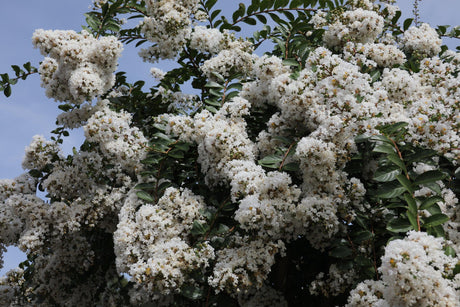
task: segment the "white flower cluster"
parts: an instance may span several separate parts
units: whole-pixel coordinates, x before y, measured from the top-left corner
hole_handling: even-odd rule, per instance
[[[216,54],[223,49],[222,42],[224,39],[224,34],[217,29],[213,29],[207,28],[203,26],[196,26],[193,30],[190,41],[190,47],[197,50],[201,52],[207,52],[211,54]]]
[[[75,108],[69,111],[61,113],[57,117],[57,125],[61,125],[65,128],[72,129],[78,128],[86,124],[87,121],[93,113],[97,111],[97,107],[93,107],[90,103],[85,103],[74,107]]]
[[[151,0],[146,1],[147,15],[141,23],[141,30],[147,40],[155,44],[147,49],[141,49],[140,56],[146,61],[155,62],[161,59],[173,59],[182,48],[186,41],[190,39],[192,22],[191,19],[192,15],[198,12],[199,0],[187,0],[181,1],[165,0],[163,1]]]
[[[103,106],[89,118],[87,123],[84,128],[86,139],[91,142],[97,142],[102,152],[107,158],[112,159],[126,170],[133,171],[146,154],[147,140],[141,131],[136,127],[130,127],[131,121],[131,115],[126,112],[118,112],[112,111],[107,105]]]
[[[62,158],[61,150],[56,142],[51,141],[47,141],[43,136],[39,135],[35,135],[31,143],[25,150],[25,156],[23,159],[22,165],[23,169],[28,169],[30,170],[35,169],[42,170],[46,165],[50,165],[56,160],[58,160]]]
[[[350,11],[345,11],[342,15],[335,17],[338,19],[331,24],[329,24],[327,29],[324,34],[323,38],[324,42],[327,46],[332,48],[342,46],[346,42],[350,41],[358,43],[372,43],[376,40],[377,36],[382,33],[384,24],[384,19],[375,12],[360,8]]]
[[[352,62],[356,62],[356,64],[364,64],[370,67],[378,66],[383,67],[392,67],[396,65],[401,65],[406,61],[406,57],[404,53],[395,45],[380,43],[369,43],[365,44],[348,42],[344,48],[344,57],[347,61]]]
[[[130,193],[121,210],[119,217],[120,221],[114,236],[115,252],[117,256],[117,268],[120,273],[128,273],[139,286],[153,292],[167,294],[171,291],[177,291],[184,282],[188,281],[188,273],[198,269],[205,269],[209,264],[209,260],[214,258],[214,249],[206,242],[194,247],[188,236],[194,221],[204,222],[204,218],[200,212],[206,207],[202,198],[193,194],[189,189],[168,188],[155,205],[146,204],[143,205],[134,192]]]
[[[319,273],[315,280],[311,284],[309,290],[311,294],[318,295],[329,295],[336,296],[342,293],[355,282],[357,275],[353,269],[346,271],[339,269],[336,264],[332,264],[329,268],[328,275],[326,279],[324,273]]]
[[[170,116],[167,133],[172,133],[179,136],[180,139],[187,142],[194,142],[198,143],[198,160],[201,165],[201,170],[206,176],[206,183],[212,185],[228,179],[228,162],[232,160],[255,160],[255,151],[254,144],[249,140],[246,130],[246,123],[241,117],[249,112],[249,107],[248,102],[244,99],[238,98],[224,104],[219,112],[214,115],[205,110],[197,114],[192,118],[187,116]],[[236,113],[230,113],[230,118],[227,118],[227,113],[232,111]]]
[[[443,247],[449,243],[440,238],[436,238],[421,232],[411,231],[404,239],[391,241],[385,249],[385,254],[382,258],[382,264],[379,270],[382,280],[374,282],[366,281],[360,284],[350,294],[348,306],[373,306],[458,306],[460,299],[460,274],[453,276],[453,269],[460,259],[446,255]]]
[[[33,36],[33,43],[35,47],[39,48],[42,54],[46,57],[41,64],[39,71],[43,87],[45,87],[47,96],[56,100],[70,102],[78,105],[85,101],[89,101],[107,91],[113,86],[115,79],[113,73],[117,66],[117,62],[122,50],[122,45],[114,36],[96,39],[89,33],[83,30],[80,34],[73,31],[64,31],[58,30],[54,31],[36,30]]]
[[[208,283],[218,291],[226,290],[230,293],[244,291],[253,287],[260,288],[263,284],[275,261],[275,255],[284,252],[285,247],[284,243],[280,240],[276,242],[267,242],[264,240],[247,238],[249,237],[233,236],[234,241],[232,246],[222,249],[216,252],[216,263],[214,267],[213,275],[209,278]]]
[[[416,75],[412,75],[407,71],[397,68],[389,69],[385,68],[382,75],[381,84],[387,92],[390,99],[396,102],[404,103],[415,99],[414,95],[417,93],[421,85]]]
[[[152,67],[150,71],[151,74],[153,78],[157,81],[161,81],[167,73],[158,68],[154,67]]]
[[[423,23],[418,27],[414,26],[405,31],[402,39],[402,42],[404,49],[410,52],[417,52],[424,55],[429,56],[435,56],[440,53],[441,49],[442,41],[439,36],[435,29],[433,29],[429,24]]]
[[[252,54],[253,48],[250,42],[240,39],[236,39],[231,35],[227,33],[224,33],[218,47],[213,45],[212,50],[220,49],[217,55],[206,61],[200,67],[204,74],[210,79],[215,79],[212,73],[218,73],[224,77],[228,77],[232,74],[239,73],[246,74],[253,69],[252,68],[254,57]],[[212,35],[211,29],[207,31]]]

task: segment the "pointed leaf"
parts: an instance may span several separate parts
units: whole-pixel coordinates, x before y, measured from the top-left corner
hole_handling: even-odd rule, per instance
[[[399,167],[400,167],[400,169],[405,171],[406,169],[404,162],[402,161],[400,157],[393,153],[394,154],[389,154],[387,157],[390,161]]]
[[[400,174],[396,176],[396,178],[401,185],[410,193],[412,194],[414,192],[414,188],[413,188],[412,184],[408,178],[402,174]]]
[[[395,180],[397,175],[401,174],[401,169],[400,171],[399,167],[392,165],[388,165],[390,166],[386,166],[378,168],[374,175],[373,180],[380,182],[387,182]]]
[[[431,170],[433,171],[428,171],[421,174],[415,179],[414,184],[415,185],[421,185],[429,183],[433,183],[439,180],[441,180],[445,178],[446,176],[446,174],[438,170]]]
[[[408,210],[415,215],[417,214],[418,210],[416,201],[409,193],[405,193],[404,196],[404,200],[405,198],[407,205],[408,203]]]
[[[393,219],[392,222],[391,220],[387,226],[387,230],[388,230],[392,232],[406,232],[412,229],[412,226],[409,221],[407,221],[401,218],[397,218],[399,219]]]
[[[154,203],[155,201],[153,197],[148,193],[144,191],[137,191],[136,194],[138,197],[139,198],[146,201],[150,203]]]
[[[417,221],[417,216],[415,212],[415,214],[409,211],[407,211],[407,213],[408,219],[412,227],[412,229],[418,231],[419,229]]]
[[[381,186],[375,193],[374,195],[377,197],[384,199],[394,198],[399,196],[404,193],[407,190],[399,184],[393,181],[393,182],[386,183]]]
[[[432,196],[428,198],[423,200],[421,204],[419,209],[422,210],[428,209],[429,208],[438,202],[443,202],[444,200],[442,197],[438,196]]]
[[[371,151],[375,152],[391,154],[395,153],[395,148],[391,145],[387,143],[382,143],[380,144],[375,146],[373,150]]]
[[[440,213],[441,214],[436,214],[431,216],[424,219],[424,224],[422,225],[426,227],[430,226],[432,227],[443,224],[449,220],[449,218],[447,215]]]

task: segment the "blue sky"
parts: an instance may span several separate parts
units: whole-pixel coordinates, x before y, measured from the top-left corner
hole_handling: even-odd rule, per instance
[[[36,67],[43,58],[38,51],[32,48],[31,37],[34,30],[40,28],[47,29],[80,30],[85,21],[83,14],[88,11],[92,0],[34,0],[12,1],[0,0],[1,5],[0,14],[0,26],[2,33],[0,60],[0,73],[11,72],[10,65],[21,65],[29,60]],[[48,138],[51,136],[49,132],[55,128],[55,118],[60,112],[57,108],[58,103],[47,98],[44,93],[44,89],[40,87],[39,75],[34,75],[14,86],[12,96],[7,99],[0,93],[0,178],[13,178],[22,173],[21,163],[25,148],[30,142],[34,135],[41,134]],[[420,2],[420,10],[421,20],[433,25],[460,24],[458,13],[460,9],[460,0],[425,0]],[[149,76],[150,64],[143,63],[132,46],[127,46],[121,59],[119,69],[128,72],[128,81],[135,81],[143,78],[149,85],[149,80],[154,81]],[[6,270],[13,268],[24,258],[23,254],[11,248],[5,256],[5,268],[0,271],[0,276],[4,274]],[[64,142],[64,152],[71,152],[72,147],[79,147],[82,139],[82,131],[76,131]],[[403,11],[404,18],[412,17],[412,0],[400,0],[396,2]],[[226,12],[232,12],[240,1],[220,0]],[[448,45],[454,46],[456,42],[452,42]]]

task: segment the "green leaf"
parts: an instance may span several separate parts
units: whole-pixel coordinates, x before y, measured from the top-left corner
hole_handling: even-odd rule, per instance
[[[6,97],[10,97],[12,92],[11,87],[9,84],[4,88],[4,94]]]
[[[346,246],[338,246],[334,248],[329,252],[329,254],[330,256],[336,258],[345,258],[351,255],[352,255],[352,249]]]
[[[220,107],[221,106],[221,102],[216,99],[205,99],[204,102],[209,105],[212,106],[216,107]]]
[[[374,152],[383,153],[391,154],[396,152],[394,147],[391,145],[387,143],[382,143],[380,144],[375,146],[372,151]]]
[[[353,237],[353,241],[359,244],[365,241],[372,239],[374,235],[370,231],[366,230],[364,230],[356,233]]]
[[[177,148],[176,148],[172,149],[172,150],[168,152],[168,156],[169,156],[176,159],[180,159],[184,158],[184,152],[181,150]]]
[[[271,7],[273,4],[274,3],[273,0],[263,0],[260,5],[260,10],[262,11],[266,10],[266,9]]]
[[[261,14],[255,16],[261,23],[266,24],[267,22],[267,18],[263,15],[259,15]]]
[[[442,197],[438,196],[432,196],[428,198],[423,200],[421,204],[419,209],[422,210],[428,209],[429,208],[438,202],[443,202],[444,200]]]
[[[401,174],[401,171],[399,167],[392,165],[388,165],[390,166],[385,166],[378,168],[374,175],[373,180],[380,182],[389,182],[395,180],[397,175]]]
[[[289,2],[289,0],[275,0],[274,8],[278,8],[285,7]]]
[[[217,235],[226,233],[231,229],[226,225],[221,223],[216,226],[218,227],[213,228],[212,232],[213,234],[217,234]]]
[[[206,108],[205,109],[214,114],[218,112],[218,111],[215,107],[208,105],[204,107]]]
[[[423,186],[427,187],[437,194],[438,194],[438,195],[442,193],[441,189],[439,185],[440,184],[434,183],[436,182],[430,182],[432,183],[427,183],[423,184]]]
[[[405,20],[403,24],[403,28],[405,31],[408,30],[413,21],[413,18],[409,18]]]
[[[181,288],[181,294],[187,298],[193,300],[197,300],[203,297],[204,293],[204,290],[201,288],[197,286],[193,285],[190,285],[186,284],[188,285],[183,285]]]
[[[213,88],[224,89],[224,86],[216,82],[212,81],[209,82],[204,86],[208,88]]]
[[[199,221],[195,220],[193,223],[191,231],[192,235],[196,236],[200,236],[205,234],[209,229],[209,226],[205,223],[200,223]]]
[[[437,214],[424,218],[424,222],[423,226],[426,227],[430,226],[432,227],[443,224],[449,220],[449,218],[447,215],[440,213],[441,214]]]
[[[412,154],[405,156],[405,159],[408,163],[419,162],[427,158],[432,157],[437,155],[437,152],[433,150],[429,149],[423,149],[417,148],[415,152]]]
[[[22,71],[19,66],[15,65],[11,65],[11,66],[15,73],[16,77],[20,77],[19,76],[22,72]]]
[[[410,223],[412,227],[412,229],[417,231],[419,227],[418,228],[417,217],[417,213],[412,213],[414,212],[407,211],[407,216]]]
[[[24,70],[25,68],[27,72],[32,72],[30,71],[34,70],[36,69],[32,67],[30,62],[26,62],[28,63],[23,64]]]
[[[189,143],[185,143],[181,142],[183,143],[178,143],[175,145],[175,149],[176,148],[180,150],[185,152],[189,150],[190,149],[190,145]]]
[[[153,183],[140,183],[135,186],[135,189],[144,190],[155,189],[155,184]]]
[[[96,31],[99,29],[101,22],[94,14],[89,13],[85,13],[84,16],[86,17],[86,21],[89,27]]]
[[[273,155],[269,155],[258,161],[258,164],[265,167],[274,168],[278,168],[283,159],[279,156]]]
[[[374,142],[376,142],[378,141],[387,143],[393,146],[393,142],[387,137],[383,135],[374,135],[370,137],[370,140]]]
[[[210,16],[211,20],[213,20],[220,14],[221,10],[216,10],[212,12]]]
[[[445,255],[453,257],[456,257],[456,253],[454,248],[453,248],[449,245],[445,246],[444,249]]]
[[[299,64],[296,59],[290,58],[292,59],[285,59],[282,61],[283,65],[288,66],[297,66],[295,67],[299,66]]]
[[[380,188],[376,191],[374,195],[379,198],[386,199],[394,198],[399,196],[405,192],[406,188],[403,187],[399,184],[393,181],[394,182],[390,182],[382,184]]]
[[[442,213],[442,211],[439,206],[438,204],[435,204],[430,207],[426,209],[431,215],[440,214]]]
[[[288,163],[284,165],[283,166],[281,170],[284,171],[297,171],[301,168],[299,168],[299,164],[295,162],[291,162],[289,163]]]
[[[417,215],[418,210],[416,200],[410,194],[406,193],[404,194],[404,198],[406,202],[408,205],[408,210],[415,215]]]
[[[460,274],[460,263],[457,263],[453,271],[453,275],[455,275]]]
[[[429,183],[433,183],[446,177],[446,174],[438,170],[430,170],[432,171],[428,171],[421,174],[417,177],[416,178],[414,182],[414,185],[423,185]]]
[[[41,171],[36,169],[33,169],[28,172],[30,176],[34,177],[35,178],[39,178],[43,175]]]
[[[371,83],[373,83],[379,80],[381,76],[381,72],[379,70],[375,70],[375,71],[371,73],[371,79],[372,77]]]
[[[216,4],[217,0],[207,0],[204,5],[207,10],[209,10]]]
[[[144,191],[137,191],[136,194],[138,197],[139,198],[145,201],[150,203],[154,203],[155,201],[153,197],[148,193]]]
[[[158,158],[154,157],[147,157],[147,158],[141,161],[141,163],[146,164],[157,164],[161,161]]]
[[[392,232],[398,232],[396,233],[402,232],[406,232],[412,229],[412,226],[410,222],[401,218],[397,218],[390,221],[387,226],[387,230],[391,231]]]
[[[377,127],[379,130],[380,131],[386,135],[392,135],[397,134],[402,131],[401,130],[407,126],[408,126],[408,123],[404,122],[397,122],[397,123],[385,125]]]
[[[257,23],[257,21],[253,18],[244,18],[242,21],[247,24],[252,25],[256,25]]]
[[[396,165],[402,170],[406,172],[406,168],[404,163],[401,159],[397,154],[394,153],[392,154],[387,155],[388,160],[395,164]]]
[[[410,193],[412,194],[414,192],[414,188],[413,188],[412,184],[408,178],[402,174],[400,174],[396,176],[396,178],[401,185]]]

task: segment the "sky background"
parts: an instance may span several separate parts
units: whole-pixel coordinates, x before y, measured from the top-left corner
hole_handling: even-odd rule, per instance
[[[0,28],[2,32],[2,38],[0,42],[0,73],[8,72],[12,76],[11,65],[20,65],[29,60],[36,68],[43,59],[38,50],[32,48],[31,37],[35,29],[55,29],[80,31],[85,21],[84,13],[89,11],[91,0],[30,0],[14,1],[0,0]],[[14,178],[23,172],[21,165],[25,147],[31,142],[33,136],[37,134],[43,135],[47,138],[51,137],[50,131],[55,129],[55,120],[60,111],[57,107],[58,103],[46,97],[44,91],[40,86],[39,75],[31,75],[26,81],[20,81],[12,89],[12,94],[11,98],[6,98],[0,92],[0,179],[7,178]],[[460,25],[460,0],[424,0],[419,3],[420,15],[420,20],[435,25]],[[119,62],[119,70],[127,72],[128,81],[146,80],[146,86],[153,85],[154,80],[150,77],[149,71],[153,64],[144,63],[137,55],[137,51],[133,47],[127,45]],[[5,262],[4,267],[0,272],[0,277],[8,270],[17,266],[26,257],[16,248],[9,248],[4,257]],[[66,138],[63,148],[65,154],[70,153],[73,147],[79,148],[83,138],[82,130],[72,132],[70,137]],[[239,2],[251,3],[247,1],[219,0],[218,4],[227,12],[231,14],[238,6]],[[397,3],[403,11],[403,19],[412,17],[412,0],[398,0]],[[451,41],[447,44],[452,48],[457,45],[455,41]],[[168,64],[162,64],[161,68],[166,69]]]

